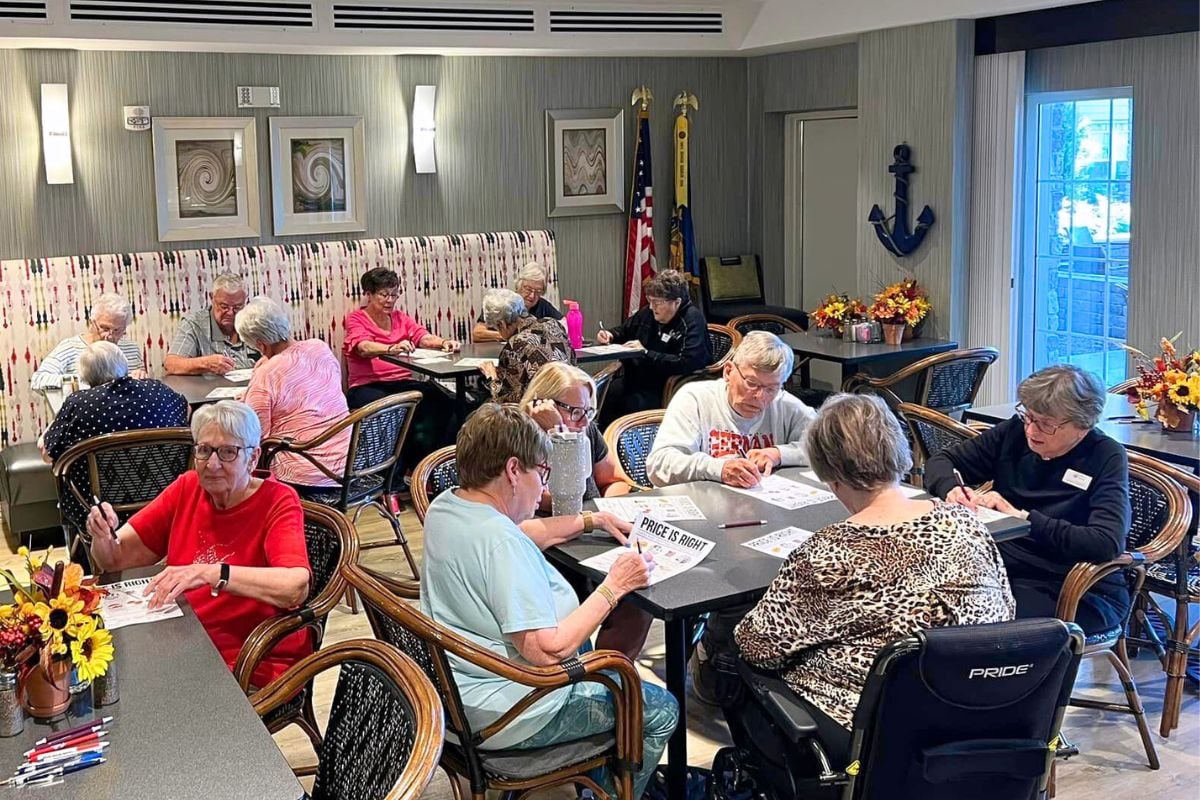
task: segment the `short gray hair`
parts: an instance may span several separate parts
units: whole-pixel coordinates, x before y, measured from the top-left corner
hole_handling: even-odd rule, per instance
[[[809,461],[820,480],[828,484],[835,482],[863,491],[878,489],[897,482],[912,466],[911,449],[898,421],[881,397],[873,395],[838,394],[827,400],[819,409],[817,418],[805,431],[805,446]]]
[[[1076,366],[1067,364],[1057,364],[1039,370],[1022,381],[1017,388],[1018,398],[1025,407],[1038,414],[1057,419],[1063,419],[1083,430],[1089,430],[1095,426],[1103,415],[1106,399],[1104,386],[1095,375]]]
[[[512,291],[504,289],[492,289],[485,294],[482,305],[482,314],[485,324],[493,328],[500,322],[511,325],[522,316],[528,314],[521,296]]]
[[[129,372],[128,362],[119,347],[111,342],[100,340],[89,344],[79,358],[78,365],[80,379],[93,388],[127,376]]]
[[[193,415],[191,421],[191,428],[193,439],[198,440],[203,430],[210,425],[216,425],[220,430],[236,439],[243,448],[255,448],[261,443],[261,424],[255,411],[247,404],[234,400],[223,400],[216,403],[200,407]]]
[[[244,280],[241,275],[230,271],[219,273],[214,279],[211,288],[211,294],[215,295],[217,291],[224,291],[230,293],[235,293],[239,291],[245,291],[247,287]]]
[[[98,296],[93,303],[90,312],[89,319],[94,323],[102,315],[107,315],[119,317],[127,324],[132,320],[132,309],[130,304],[123,296],[113,293],[105,293]]]
[[[533,283],[541,283],[544,289],[548,284],[548,279],[545,271],[537,262],[529,262],[524,265],[517,275],[514,281],[514,289],[518,288],[522,282]]]
[[[745,335],[733,356],[733,362],[737,365],[772,373],[781,373],[785,380],[793,374],[794,356],[792,349],[785,344],[775,334],[765,331],[751,331]]]
[[[237,313],[235,319],[235,327],[240,338],[246,343],[264,342],[269,345],[274,345],[288,340],[291,335],[291,323],[283,306],[271,298],[264,296],[258,296]]]

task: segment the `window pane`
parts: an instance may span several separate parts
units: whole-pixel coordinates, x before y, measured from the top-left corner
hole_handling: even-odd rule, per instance
[[[1037,328],[1048,331],[1067,331],[1067,292],[1069,281],[1069,262],[1054,258],[1044,258],[1038,260],[1038,273],[1035,294],[1037,301],[1035,305],[1035,324]]]
[[[1132,131],[1132,104],[1129,98],[1117,98],[1113,100],[1112,115],[1112,141],[1111,145],[1112,169],[1112,179],[1129,181],[1132,173],[1131,167],[1132,157],[1131,137]]]
[[[1104,380],[1106,347],[1103,340],[1089,337],[1073,336],[1070,339],[1070,363],[1095,374]]]
[[[1104,310],[1106,285],[1102,277],[1098,279],[1079,277],[1073,277],[1070,282],[1070,310],[1069,329],[1073,333],[1099,337],[1104,335]]]
[[[1111,246],[1122,242],[1127,249],[1129,240],[1131,211],[1130,196],[1130,184],[1125,182],[1115,182],[1110,185],[1110,193],[1108,205],[1108,240]],[[1114,257],[1115,253],[1110,252],[1110,257]]]
[[[1105,182],[1079,182],[1071,184],[1071,239],[1074,246],[1074,255],[1081,257],[1101,258],[1105,255],[1101,248],[1093,247],[1097,242],[1106,242],[1108,229],[1109,183]]]
[[[1128,356],[1118,343],[1110,341],[1107,346],[1106,372],[1102,378],[1106,387],[1110,387],[1125,380],[1129,377],[1128,370]]]
[[[1038,176],[1043,179],[1059,179],[1071,177],[1073,170],[1074,148],[1074,102],[1042,104],[1039,119],[1040,132],[1038,150],[1039,163]]]
[[[1107,286],[1108,302],[1108,323],[1107,334],[1110,338],[1124,342],[1127,336],[1127,323],[1126,312],[1128,289],[1127,284],[1110,275]]]
[[[1111,119],[1111,101],[1107,99],[1082,101],[1076,104],[1075,121],[1074,176],[1077,180],[1104,180],[1110,177]]]
[[[1039,183],[1038,191],[1036,229],[1035,237],[1038,245],[1038,255],[1067,255],[1069,251],[1071,225],[1071,201],[1067,194],[1067,184],[1056,182]]]

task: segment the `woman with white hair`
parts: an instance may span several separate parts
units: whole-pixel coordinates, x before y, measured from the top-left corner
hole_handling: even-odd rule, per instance
[[[97,297],[89,311],[87,328],[83,333],[63,340],[42,360],[32,377],[31,384],[33,390],[38,391],[54,388],[61,388],[63,377],[76,375],[79,358],[89,344],[99,341],[115,343],[124,355],[131,375],[136,378],[145,377],[144,363],[140,349],[132,342],[123,338],[132,317],[132,310],[128,301],[120,295],[108,293]]]
[[[1016,414],[972,439],[942,450],[925,465],[925,486],[930,493],[972,508],[983,506],[1030,521],[1030,536],[1003,543],[1000,549],[1008,569],[1020,617],[1054,617],[1064,578],[1077,562],[1106,562],[1123,553],[1131,517],[1127,456],[1123,446],[1095,428],[1105,408],[1105,389],[1096,376],[1075,366],[1062,364],[1044,368],[1025,379],[1018,387]],[[1114,629],[1125,619],[1132,601],[1124,576],[1119,570],[1099,583],[1080,600],[1075,620],[1088,635]],[[991,481],[992,491],[978,493],[968,487]]]
[[[529,262],[520,270],[513,285],[513,289],[523,300],[527,314],[535,319],[547,319],[562,320],[563,314],[544,298],[548,283],[546,272],[537,262]],[[481,311],[472,333],[472,342],[486,342],[503,341],[503,337],[493,328],[488,326]]]
[[[326,343],[318,339],[297,341],[292,338],[291,324],[284,307],[268,297],[256,297],[236,315],[235,323],[239,337],[261,354],[242,400],[256,412],[261,425],[263,438],[288,438],[299,443],[312,439],[349,414],[346,398],[338,382],[330,378],[340,373],[340,364]],[[340,485],[305,457],[289,453],[281,453],[272,460],[271,468],[278,479],[292,485],[303,494],[306,490]],[[328,440],[308,450],[310,456],[334,474],[343,474],[352,432],[347,428]]]
[[[560,361],[575,365],[575,354],[562,325],[553,319],[538,320],[529,315],[524,301],[517,293],[497,288],[488,292],[484,297],[483,312],[485,322],[496,329],[504,341],[496,367],[486,362],[479,369],[489,382],[493,401],[504,403],[519,403],[529,382],[541,367],[549,362]]]
[[[199,408],[192,418],[195,466],[122,525],[108,502],[91,509],[87,521],[92,561],[101,571],[116,571],[153,565],[165,559],[167,566],[151,580],[146,590],[151,610],[185,596],[231,670],[246,639],[258,624],[304,603],[311,575],[305,540],[303,511],[296,490],[270,477],[255,476],[261,433],[257,414],[246,404],[227,400]],[[308,631],[300,630],[282,640],[254,671],[253,685],[264,687],[313,650]]]

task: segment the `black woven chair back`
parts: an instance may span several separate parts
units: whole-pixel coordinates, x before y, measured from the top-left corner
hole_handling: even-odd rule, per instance
[[[954,431],[935,425],[921,419],[911,418],[909,422],[927,456],[931,457],[945,449],[968,439],[969,437],[959,434]]]
[[[752,315],[747,318],[740,318],[731,321],[728,325],[743,335],[756,331],[763,331],[771,333],[777,336],[781,336],[802,330],[802,326],[791,321],[778,317]]]
[[[622,432],[617,443],[617,458],[628,476],[640,486],[650,486],[646,470],[646,460],[652,448],[661,423],[656,421],[632,426]]]
[[[713,363],[719,362],[723,358],[729,353],[733,346],[733,338],[723,331],[710,329],[709,327],[708,332],[713,358]]]
[[[917,397],[920,404],[945,414],[954,416],[971,406],[981,381],[996,357],[995,353],[972,357],[964,357],[934,365],[922,375],[923,386],[919,387]]]
[[[352,451],[349,465],[351,474],[355,476],[372,475],[388,470],[397,462],[407,429],[412,406],[404,404],[384,408],[361,419],[355,426],[355,432],[352,436]]]
[[[310,582],[308,595],[305,602],[309,604],[324,590],[336,575],[342,552],[342,542],[337,530],[310,516],[306,516],[304,526],[307,552],[310,566]],[[325,625],[323,616],[320,624]]]
[[[442,493],[458,485],[457,459],[452,458],[431,470],[426,483],[430,502]]]
[[[1135,473],[1131,472],[1129,479],[1131,514],[1130,528],[1125,550],[1133,550],[1145,546],[1156,537],[1166,524],[1170,516],[1169,502],[1165,494],[1155,485],[1139,478]]]
[[[372,800],[386,797],[402,774],[412,754],[417,735],[414,709],[402,690],[391,678],[373,664],[357,660],[347,660],[341,664],[311,796],[314,800]]]

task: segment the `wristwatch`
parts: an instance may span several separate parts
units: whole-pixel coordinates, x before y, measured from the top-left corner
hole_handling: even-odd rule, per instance
[[[228,583],[230,576],[230,564],[222,562],[220,568],[219,578],[216,584],[210,590],[211,597],[217,597],[221,591],[225,588]]]

